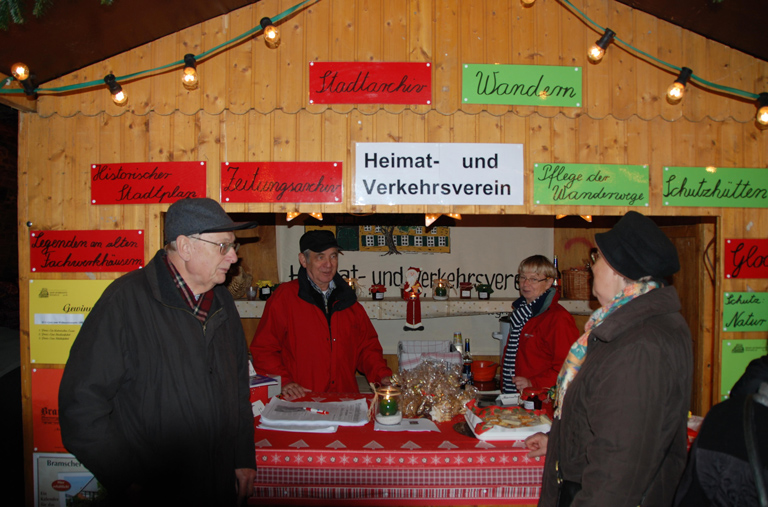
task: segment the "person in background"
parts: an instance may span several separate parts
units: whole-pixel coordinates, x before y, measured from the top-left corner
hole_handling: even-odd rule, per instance
[[[521,393],[526,388],[548,388],[554,385],[558,374],[572,344],[579,335],[573,316],[558,303],[559,293],[552,285],[558,272],[546,256],[535,255],[525,259],[520,263],[515,281],[516,288],[520,291],[521,297],[513,302],[510,329],[503,351],[501,377],[501,389],[503,393]]]
[[[237,245],[233,231],[257,226],[256,222],[234,223],[218,203],[210,198],[178,200],[169,207],[165,220],[165,245],[144,268],[130,272],[110,283],[86,319],[70,351],[59,389],[59,418],[63,443],[107,490],[109,505],[184,506],[236,505],[252,494],[256,468],[253,438],[254,426],[249,394],[248,346],[233,298],[223,283],[230,266],[237,261]]]
[[[596,234],[598,252],[593,260],[593,292],[602,306],[593,313],[585,327],[585,332],[573,345],[558,377],[554,419],[549,435],[538,433],[525,440],[531,456],[547,454],[539,506],[571,505],[576,506],[665,506],[671,504],[686,461],[687,421],[692,379],[691,333],[680,311],[681,307],[677,291],[663,280],[680,269],[676,247],[652,220],[631,210],[610,231]]]
[[[301,265],[297,279],[281,284],[268,300],[250,348],[257,373],[281,375],[283,397],[288,400],[298,399],[310,392],[359,392],[355,371],[363,372],[369,382],[388,384],[392,373],[386,364],[377,334],[364,308],[358,303],[355,292],[337,272],[340,249],[333,233],[327,230],[311,230],[300,238],[299,261]]]
[[[756,393],[762,382],[768,382],[768,354],[751,361],[742,375],[734,385],[729,394],[731,397],[736,396]]]

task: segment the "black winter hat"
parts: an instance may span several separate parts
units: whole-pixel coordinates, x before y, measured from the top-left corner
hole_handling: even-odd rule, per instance
[[[317,253],[322,252],[330,248],[334,247],[341,250],[334,235],[331,231],[318,229],[306,232],[300,239],[300,252],[305,252],[307,249]]]
[[[628,211],[610,231],[596,234],[595,240],[600,251],[610,266],[619,273],[629,279],[636,280],[648,276],[661,279],[676,273],[680,269],[680,265],[676,247],[651,219],[635,211]]]
[[[217,201],[209,198],[187,198],[174,202],[167,211],[165,219],[165,239],[166,243],[174,242],[179,235],[187,236],[195,234],[232,231],[253,228],[257,226],[257,222],[234,222]]]

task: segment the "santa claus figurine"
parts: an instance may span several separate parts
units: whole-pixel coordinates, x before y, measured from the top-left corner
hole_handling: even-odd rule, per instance
[[[422,287],[418,280],[420,272],[420,268],[410,267],[405,274],[406,281],[403,287],[404,296],[407,301],[407,307],[406,324],[403,329],[406,331],[420,331],[424,329],[421,320],[420,295],[422,291]]]

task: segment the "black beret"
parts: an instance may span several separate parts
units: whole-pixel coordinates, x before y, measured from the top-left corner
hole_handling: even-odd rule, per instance
[[[596,234],[595,240],[601,253],[612,268],[625,277],[632,280],[637,280],[646,276],[657,278],[665,278],[677,272],[680,268],[678,255],[676,247],[658,226],[649,218],[635,211],[628,211],[610,231]]]

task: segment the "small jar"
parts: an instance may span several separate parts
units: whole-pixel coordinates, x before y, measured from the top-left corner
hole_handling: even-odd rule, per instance
[[[259,288],[259,299],[263,301],[267,300],[271,295],[272,289],[272,287],[268,285],[260,287]]]
[[[402,419],[402,413],[399,407],[399,404],[402,392],[398,386],[382,386],[376,389],[377,397],[375,401],[375,416],[377,423],[385,425],[392,425],[399,424]]]

